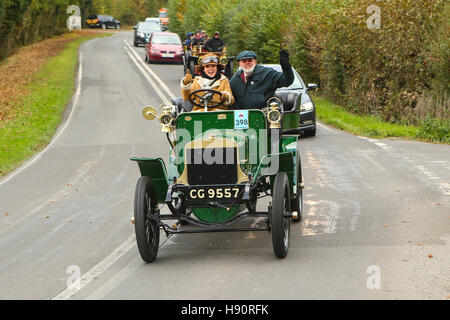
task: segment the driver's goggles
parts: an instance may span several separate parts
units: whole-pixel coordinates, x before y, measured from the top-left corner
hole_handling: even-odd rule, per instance
[[[218,64],[219,60],[216,56],[209,56],[211,57],[207,57],[203,59],[202,60],[202,64],[204,64],[213,63]]]

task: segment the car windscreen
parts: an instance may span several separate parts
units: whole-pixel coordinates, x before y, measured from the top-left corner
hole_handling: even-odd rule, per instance
[[[92,19],[90,20],[94,19],[97,19],[97,15],[89,15],[87,19]]]
[[[179,37],[171,35],[157,35],[159,36],[154,36],[152,40],[152,44],[168,44],[175,45],[180,44],[181,46],[181,41],[179,38]]]
[[[168,17],[168,13],[166,12],[160,12],[159,15],[159,17],[164,17],[164,18]]]
[[[303,89],[303,85],[299,75],[298,74],[294,69],[294,80],[292,84],[288,87],[279,88],[279,90],[294,90]],[[266,65],[264,66],[269,67],[277,71],[281,72],[282,70],[280,65]]]
[[[150,32],[161,31],[161,28],[159,24],[155,23],[151,22],[153,23],[141,23],[139,26],[138,31],[143,32]]]

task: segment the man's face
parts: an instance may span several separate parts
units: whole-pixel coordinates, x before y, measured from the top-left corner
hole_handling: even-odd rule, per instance
[[[247,58],[249,59],[245,59],[239,60],[239,65],[241,69],[245,72],[253,72],[254,69],[257,63],[257,60],[252,58]]]

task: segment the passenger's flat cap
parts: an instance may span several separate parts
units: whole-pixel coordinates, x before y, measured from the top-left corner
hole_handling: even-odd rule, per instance
[[[246,50],[244,50],[237,55],[236,59],[237,61],[245,59],[256,59],[257,57],[256,53],[252,51]]]

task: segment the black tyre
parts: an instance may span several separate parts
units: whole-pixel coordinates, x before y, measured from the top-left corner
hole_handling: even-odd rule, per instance
[[[195,62],[192,60],[190,60],[189,63],[189,68],[190,72],[193,76],[194,78],[195,74]]]
[[[271,223],[272,240],[274,252],[277,258],[282,259],[286,257],[289,249],[290,229],[290,222],[291,218],[284,216],[290,212],[290,198],[288,176],[283,172],[279,172],[275,177],[272,200]]]
[[[144,261],[148,263],[155,261],[158,253],[160,232],[159,225],[159,212],[157,209],[157,202],[153,186],[150,179],[144,176],[138,179],[135,192],[134,209],[135,230],[137,245],[141,256]]]
[[[229,61],[227,65],[226,64],[225,72],[225,76],[229,79],[233,76],[233,72],[234,66],[233,61]]]
[[[303,189],[301,188],[302,180],[301,160],[300,157],[299,150],[297,150],[296,158],[297,160],[298,165],[297,176],[297,195],[295,198],[291,199],[291,208],[292,212],[297,210],[298,215],[297,219],[292,218],[292,222],[300,222],[302,218],[303,200]]]

